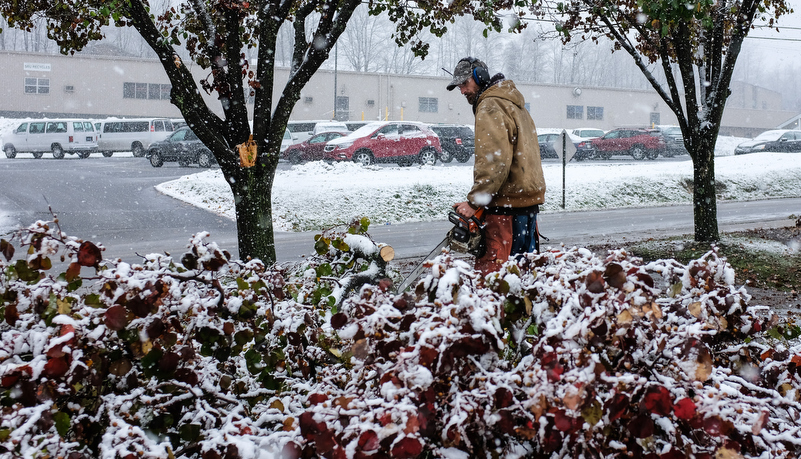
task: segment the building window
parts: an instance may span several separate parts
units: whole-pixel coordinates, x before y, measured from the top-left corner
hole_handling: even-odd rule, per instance
[[[583,106],[569,105],[567,107],[567,119],[583,119]]]
[[[419,97],[419,112],[434,113],[438,113],[438,99],[430,97]]]
[[[658,112],[653,112],[651,113],[650,114],[650,121],[652,126],[658,125],[661,124],[660,121],[660,113]]]
[[[50,91],[49,78],[24,78],[24,92],[27,94],[49,94]]]
[[[587,109],[587,120],[603,120],[603,111],[604,111],[603,107],[596,107],[588,106]]]
[[[171,87],[169,84],[143,83],[125,82],[123,85],[123,98],[130,99],[168,100],[170,99]]]

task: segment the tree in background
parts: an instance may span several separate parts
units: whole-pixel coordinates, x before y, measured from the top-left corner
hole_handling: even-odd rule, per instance
[[[556,28],[563,34],[563,41],[567,42],[576,37],[596,39],[605,36],[614,40],[614,48],[625,50],[678,119],[687,149],[693,161],[693,197],[695,241],[715,241],[719,239],[716,204],[714,150],[734,68],[744,40],[755,23],[765,21],[771,28],[780,16],[790,11],[785,0],[700,1],[691,3],[660,0],[637,2],[630,0],[569,0],[556,6],[556,10],[568,18]],[[654,64],[662,67],[665,83],[660,83],[655,76]]]
[[[151,4],[144,0],[78,0],[67,3],[54,3],[49,0],[0,0],[0,8],[10,27],[31,30],[38,19],[46,18],[48,34],[65,54],[81,50],[89,43],[103,38],[102,27],[111,25],[134,28],[159,58],[172,86],[171,101],[181,112],[188,124],[215,156],[233,193],[236,209],[239,254],[241,258],[254,257],[270,264],[276,260],[272,215],[271,194],[282,138],[292,110],[303,88],[328,57],[331,50],[346,28],[361,0],[184,0],[162,5]],[[417,2],[414,8],[399,0],[378,0],[370,3],[370,13],[375,15],[385,12],[396,27],[393,37],[398,45],[407,45],[418,56],[425,56],[429,46],[418,37],[424,30],[440,37],[455,16],[470,15],[490,29],[500,31],[503,25],[494,11],[519,9],[520,3],[507,0],[491,3],[465,3]],[[275,54],[280,28],[286,22],[291,23],[294,31],[293,52],[289,78],[277,99],[273,99]],[[217,95],[224,116],[218,116],[201,96],[201,90]],[[184,59],[190,59],[209,73],[205,79],[196,81]],[[249,117],[246,101],[250,96],[254,100],[252,123]],[[247,50],[256,50],[256,64],[247,58]]]

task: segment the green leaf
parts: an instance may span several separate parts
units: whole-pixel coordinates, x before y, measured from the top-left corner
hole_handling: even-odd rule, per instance
[[[179,427],[179,435],[182,440],[189,442],[196,440],[200,436],[201,426],[200,424],[185,424]]]
[[[315,269],[315,270],[317,277],[331,276],[333,272],[333,270],[330,264],[328,263],[324,263],[320,265]]]
[[[766,332],[768,336],[772,337],[772,338],[780,340],[784,338],[778,327],[773,327]]]
[[[143,359],[142,357],[141,363],[143,368],[148,369],[155,367],[160,359],[163,357],[163,351],[157,348],[153,348]]]
[[[68,431],[70,427],[70,417],[67,413],[61,412],[57,412],[53,417],[57,431],[60,437],[65,438]]]
[[[239,290],[248,290],[250,287],[248,283],[243,279],[239,276],[236,280],[237,286]]]

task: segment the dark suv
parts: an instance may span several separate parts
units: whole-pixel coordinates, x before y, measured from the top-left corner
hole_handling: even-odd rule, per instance
[[[440,160],[444,163],[450,162],[454,159],[462,163],[467,162],[475,153],[474,135],[473,131],[469,127],[461,125],[436,125],[430,125],[431,130],[435,132],[439,138],[442,149]]]
[[[601,137],[579,143],[575,157],[579,160],[584,159],[608,159],[617,154],[629,154],[636,160],[655,159],[666,150],[666,142],[660,131],[656,130],[640,128],[619,128],[610,131]]]
[[[168,137],[164,140],[152,143],[146,154],[147,157],[153,167],[160,167],[166,162],[177,162],[182,166],[186,166],[195,163],[202,167],[210,167],[217,162],[209,150],[188,127],[182,127],[175,131]]]

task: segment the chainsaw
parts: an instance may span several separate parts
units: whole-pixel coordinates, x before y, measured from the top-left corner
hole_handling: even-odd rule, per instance
[[[448,246],[453,250],[460,253],[469,253],[477,257],[483,256],[486,251],[482,220],[484,209],[480,207],[473,216],[468,218],[454,211],[450,211],[448,220],[455,225],[449,231],[443,240],[416,266],[397,288],[397,293],[402,293],[418,278],[425,268],[424,263],[441,252],[444,247]]]

